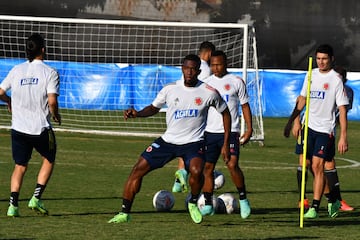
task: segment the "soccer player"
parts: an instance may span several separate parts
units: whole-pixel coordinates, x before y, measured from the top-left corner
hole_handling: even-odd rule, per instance
[[[211,75],[211,71],[209,65],[210,58],[213,51],[215,51],[215,47],[212,43],[208,41],[205,41],[200,44],[199,51],[199,55],[201,62],[200,69],[201,71],[198,77],[199,80],[203,80]],[[175,173],[175,181],[172,188],[172,192],[187,192],[188,190],[188,173],[185,168],[185,165],[183,159],[179,158],[178,163],[178,169]]]
[[[202,223],[202,216],[197,206],[197,202],[203,183],[203,168],[204,162],[203,158],[204,132],[209,107],[214,107],[222,116],[222,120],[224,123],[224,144],[221,151],[225,161],[229,161],[229,141],[231,118],[229,110],[225,102],[215,89],[200,81],[197,78],[200,72],[200,59],[197,55],[191,54],[184,58],[182,66],[183,79],[164,87],[158,94],[153,103],[141,110],[129,109],[124,111],[124,118],[147,117],[156,114],[166,104],[168,107],[166,114],[167,129],[163,135],[148,146],[138,159],[131,172],[124,187],[122,208],[121,212],[108,221],[111,223],[130,222],[130,212],[135,196],[140,190],[141,184],[144,176],[155,169],[160,168],[173,159],[180,156],[184,159],[186,170],[190,172],[189,182],[191,189],[191,197],[188,204],[189,213],[192,219],[195,223]]]
[[[26,41],[26,47],[27,61],[14,67],[0,85],[0,99],[8,104],[8,107],[12,114],[11,138],[12,140],[12,155],[15,162],[15,166],[11,178],[11,193],[7,216],[18,217],[19,215],[18,203],[19,195],[25,173],[34,148],[42,156],[42,165],[38,174],[36,187],[33,195],[28,204],[29,208],[37,211],[42,214],[48,214],[48,210],[44,206],[41,197],[51,176],[53,171],[56,153],[56,145],[55,136],[51,126],[50,120],[51,116],[55,122],[61,124],[61,117],[58,111],[59,77],[57,72],[43,62],[45,51],[45,42],[43,38],[40,34],[34,33]],[[11,89],[11,99],[5,92]]]
[[[314,176],[313,191],[313,201],[311,206],[308,211],[304,214],[304,218],[315,218],[317,217],[326,177],[330,190],[328,208],[329,217],[337,217],[341,203],[337,198],[335,186],[338,182],[333,174],[324,173],[324,168],[326,172],[326,162],[331,162],[335,154],[335,135],[334,131],[336,124],[336,106],[339,111],[340,134],[337,148],[339,153],[343,154],[348,150],[347,133],[347,112],[346,107],[349,103],[341,77],[336,73],[332,67],[334,59],[333,48],[329,45],[325,44],[319,46],[316,50],[316,61],[318,68],[312,70],[312,76],[310,90],[310,94],[309,115],[308,125],[307,158],[311,160],[311,170]],[[308,81],[306,76],[301,92],[297,100],[296,106],[284,130],[284,135],[288,137],[293,119],[295,122],[292,131],[295,136],[303,135],[300,121],[299,114],[306,104],[307,88]]]
[[[229,161],[225,162],[231,176],[233,182],[239,194],[240,209],[241,217],[246,218],[250,215],[251,209],[246,194],[244,175],[239,166],[239,148],[240,144],[239,139],[241,139],[241,144],[245,144],[249,141],[252,134],[252,116],[249,104],[249,98],[246,89],[246,84],[241,78],[227,72],[227,55],[222,51],[214,51],[211,57],[210,66],[213,74],[208,78],[203,81],[218,90],[221,95],[228,105],[231,114],[232,120],[230,139],[229,145],[231,157]],[[201,210],[202,215],[211,215],[215,212],[212,203],[212,198],[214,187],[214,177],[213,173],[218,159],[221,152],[221,148],[224,143],[224,128],[221,119],[221,115],[214,109],[210,107],[205,132],[205,162],[204,173],[205,179],[203,188],[203,192],[205,199],[205,205]],[[239,138],[240,125],[239,120],[240,115],[239,110],[240,105],[245,120],[246,130],[244,134]]]

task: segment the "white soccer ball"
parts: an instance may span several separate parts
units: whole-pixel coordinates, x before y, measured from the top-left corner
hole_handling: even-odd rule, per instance
[[[198,205],[199,210],[203,210],[202,209],[205,205],[205,199],[204,194],[201,194],[197,202],[197,207]],[[213,204],[213,208],[216,209],[217,203],[217,199],[215,195],[213,193],[212,200]]]
[[[170,211],[173,207],[175,203],[175,199],[173,194],[170,192],[166,190],[161,190],[156,193],[155,194],[153,198],[153,205],[156,210],[161,212]]]
[[[225,178],[223,174],[219,171],[218,170],[214,170],[214,190],[217,190],[223,187],[225,183]]]
[[[226,212],[228,214],[230,214],[238,211],[239,207],[238,205],[239,205],[237,200],[232,194],[228,193],[224,193],[217,197],[220,199],[221,199],[225,206]],[[217,211],[221,211],[220,207],[218,208],[219,210]],[[221,204],[221,201],[220,203],[218,202],[218,204]],[[221,200],[217,200],[219,201]]]

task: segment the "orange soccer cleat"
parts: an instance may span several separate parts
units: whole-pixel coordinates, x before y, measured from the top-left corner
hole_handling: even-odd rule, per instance
[[[343,200],[339,203],[341,203],[340,210],[343,211],[353,211],[354,209],[354,208],[348,205],[345,201],[346,200]]]

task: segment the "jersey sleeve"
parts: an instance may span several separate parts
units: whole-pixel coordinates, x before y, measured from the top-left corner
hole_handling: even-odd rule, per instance
[[[165,85],[167,86],[163,87],[157,95],[155,99],[153,100],[152,105],[157,108],[162,108],[166,103],[167,95],[169,91],[169,89],[171,85]]]
[[[238,95],[239,101],[241,105],[245,104],[249,102],[249,97],[247,93],[246,86],[246,84],[244,80],[238,77],[236,77],[237,82],[236,82],[238,90]]]
[[[53,93],[59,95],[59,88],[60,82],[59,75],[56,70],[52,70],[49,77],[49,80],[47,88],[47,93]]]
[[[4,90],[5,92],[11,88],[11,82],[14,77],[13,71],[14,73],[14,68],[11,70],[10,71],[3,81],[1,82],[0,87],[0,88]]]

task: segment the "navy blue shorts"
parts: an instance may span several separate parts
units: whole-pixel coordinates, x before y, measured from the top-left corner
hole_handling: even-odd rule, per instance
[[[34,148],[41,156],[46,158],[51,163],[55,161],[56,151],[57,145],[56,147],[56,142],[55,135],[52,129],[49,128],[44,130],[40,135],[31,135],[22,133],[12,129],[11,131],[12,145],[12,155],[14,160],[16,164],[26,166],[31,158],[32,152]]]
[[[204,148],[204,142],[202,141],[180,145],[172,144],[166,142],[160,137],[155,140],[151,145],[147,147],[141,155],[145,160],[149,163],[151,170],[163,167],[166,164],[172,160],[177,157],[182,157],[184,161],[186,170],[190,170],[189,169],[190,160],[196,157],[204,159],[203,146]]]
[[[335,138],[333,134],[330,134],[318,132],[308,128],[307,151],[307,159],[312,159],[312,156],[316,156],[322,158],[326,161],[331,161],[335,155]],[[301,139],[296,143],[296,147],[295,151],[298,155],[303,153],[303,140],[304,130],[302,130],[301,133]]]
[[[215,165],[220,155],[224,140],[224,134],[222,133],[213,133],[205,132],[205,162],[214,163]],[[230,135],[230,154],[239,157],[239,148],[240,144],[239,139],[239,133],[233,131]]]

